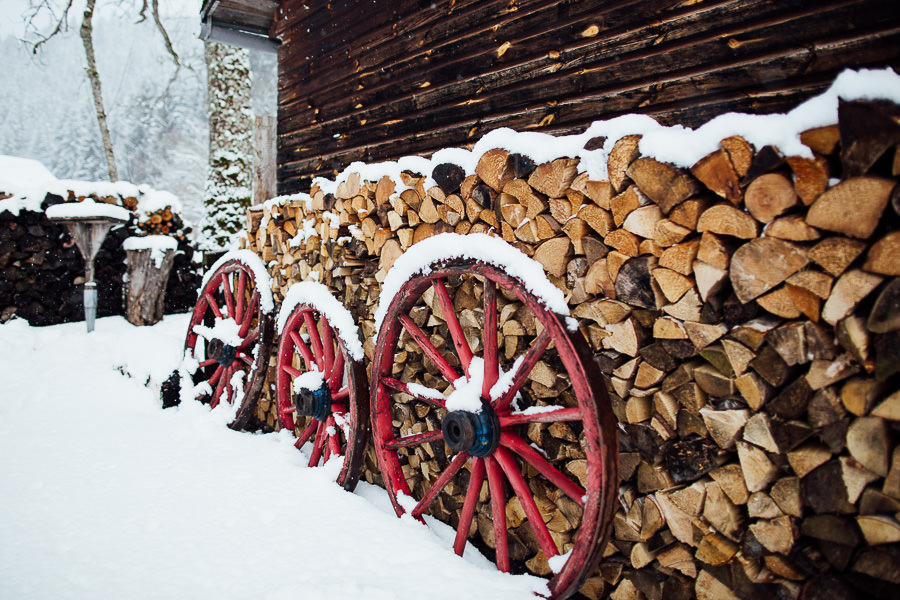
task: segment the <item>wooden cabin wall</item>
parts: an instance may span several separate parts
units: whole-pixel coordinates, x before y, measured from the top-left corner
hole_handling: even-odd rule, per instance
[[[411,154],[427,154],[445,146],[465,146],[498,126],[560,134],[581,132],[590,122],[632,112],[652,115],[665,124],[696,125],[727,111],[766,113],[786,109],[825,89],[843,68],[900,67],[900,14],[894,0],[637,0],[613,2],[605,0],[332,0],[282,0],[272,32],[284,41],[279,51],[279,193],[307,190],[313,175],[331,175],[354,161],[381,161]]]

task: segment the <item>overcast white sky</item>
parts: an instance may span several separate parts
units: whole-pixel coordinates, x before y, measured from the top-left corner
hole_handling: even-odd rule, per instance
[[[12,35],[22,37],[24,28],[23,15],[29,6],[30,0],[0,0],[0,36]],[[179,14],[188,15],[198,15],[202,0],[159,0],[160,10],[163,15]],[[136,15],[138,11],[139,0],[98,0],[95,12],[95,18],[110,10],[123,12],[128,11]],[[69,15],[70,29],[77,31],[77,25],[80,21],[80,12],[85,0],[75,0],[73,8]],[[59,7],[65,4],[65,0],[50,0]],[[119,9],[114,5],[122,5]]]

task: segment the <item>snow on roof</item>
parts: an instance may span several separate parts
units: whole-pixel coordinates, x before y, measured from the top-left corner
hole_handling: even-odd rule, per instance
[[[478,160],[488,150],[499,148],[525,155],[539,164],[563,157],[580,158],[579,169],[595,180],[608,180],[607,159],[616,141],[627,135],[642,134],[639,149],[641,154],[680,167],[689,167],[708,154],[718,149],[720,140],[738,134],[757,147],[774,145],[787,155],[812,157],[811,150],[799,141],[800,133],[809,129],[837,123],[838,98],[850,101],[882,99],[900,103],[900,76],[888,66],[884,69],[844,70],[828,89],[787,113],[764,115],[728,113],[715,118],[696,129],[679,126],[663,126],[649,116],[631,114],[593,123],[581,134],[557,136],[535,132],[519,132],[506,128],[493,130],[480,139],[470,151],[458,148],[443,149],[434,153],[430,159],[419,157],[405,157],[398,160],[372,164],[352,163],[332,181],[318,177],[314,181],[325,193],[331,193],[354,172],[359,172],[363,180],[376,181],[386,174],[398,185],[396,194],[406,188],[398,176],[404,169],[426,175],[426,188],[435,184],[430,175],[436,165],[447,162],[457,164],[469,175],[474,173]],[[605,137],[603,147],[593,150],[584,149],[589,140]]]
[[[101,202],[96,202],[90,199],[87,199],[81,202],[77,202],[57,204],[49,207],[45,211],[48,218],[53,219],[81,219],[99,217],[114,219],[123,221],[128,221],[131,214],[127,209],[114,205]]]
[[[34,212],[41,212],[41,205],[48,193],[67,198],[70,191],[77,197],[102,197],[113,196],[123,198],[134,197],[139,201],[137,210],[140,216],[162,209],[169,205],[175,213],[183,212],[183,206],[178,197],[169,192],[156,190],[147,185],[139,186],[126,181],[112,182],[101,181],[97,182],[58,179],[39,161],[12,156],[0,155],[0,193],[12,194],[11,198],[0,200],[0,212],[7,210],[17,216],[22,209]]]

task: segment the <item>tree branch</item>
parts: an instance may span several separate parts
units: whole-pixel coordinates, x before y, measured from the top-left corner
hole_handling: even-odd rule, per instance
[[[68,19],[68,13],[72,6],[74,0],[68,0],[51,33],[45,36],[38,35],[39,39],[32,45],[32,53],[36,55],[41,46],[55,36],[68,28],[67,17]],[[34,19],[44,10],[48,11],[52,17],[55,16],[53,7],[48,0],[42,0],[36,3],[32,2],[29,6],[30,13],[25,17],[26,31],[33,31],[37,34],[39,30],[34,23]]]
[[[147,17],[146,15],[146,11],[148,7],[147,0],[142,0],[142,6],[139,12],[139,19],[134,23],[138,24],[145,21]]]
[[[177,68],[180,68],[180,63],[179,58],[172,45],[166,30],[161,21],[159,15],[158,0],[152,0],[152,13],[154,21],[163,38],[167,50],[172,57]],[[146,8],[146,0],[144,0],[144,7],[141,13],[143,17],[143,12]]]

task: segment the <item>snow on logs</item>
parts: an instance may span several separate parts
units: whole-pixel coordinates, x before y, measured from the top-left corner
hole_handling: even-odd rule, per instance
[[[842,106],[840,123],[807,131],[800,136],[812,156],[785,156],[774,146],[757,147],[735,135],[687,169],[640,154],[640,136],[621,137],[607,157],[608,180],[591,180],[574,157],[539,163],[503,148],[485,151],[469,174],[460,166],[442,162],[429,173],[406,172],[367,180],[352,172],[329,192],[314,184],[311,193],[273,201],[248,213],[248,245],[269,263],[278,300],[293,282],[312,279],[325,283],[361,324],[369,361],[373,354],[374,314],[380,284],[396,258],[418,241],[441,232],[486,233],[501,237],[542,264],[550,281],[561,289],[604,371],[620,429],[621,506],[615,517],[613,538],[601,563],[581,592],[590,598],[761,597],[773,593],[790,598],[851,597],[854,584],[885,591],[900,586],[900,446],[896,445],[900,410],[900,308],[900,191],[900,137],[884,133],[897,130],[897,106],[863,102]],[[505,351],[511,356],[534,323],[518,321],[515,305],[500,312]],[[571,509],[550,498],[537,504],[555,535],[566,536]],[[558,453],[577,476],[580,462],[569,431],[550,429]],[[557,375],[549,368],[532,373],[531,394],[553,394]],[[261,401],[257,417],[276,427],[273,397]],[[371,450],[364,477],[377,484],[380,479]],[[506,517],[512,528],[521,522],[520,509],[510,500]],[[468,307],[472,290],[459,289],[454,304]],[[530,570],[543,574],[547,566],[523,556]],[[440,311],[433,307],[422,323],[440,322]],[[456,508],[442,504],[434,509],[445,518]],[[421,384],[430,385],[431,374],[421,367]],[[425,453],[414,460],[424,464],[434,458]],[[877,131],[859,123],[882,122]]]

